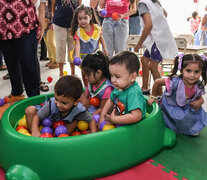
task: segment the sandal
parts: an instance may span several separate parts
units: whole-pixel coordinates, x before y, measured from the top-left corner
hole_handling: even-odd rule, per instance
[[[44,65],[46,66],[44,67],[48,67],[54,62],[50,61]]]
[[[9,95],[5,97],[4,98],[5,103],[10,103],[18,101],[25,99],[25,96],[23,95],[15,96],[11,95]]]
[[[41,91],[45,92],[49,91],[49,87],[45,84],[46,83],[41,81],[39,86],[40,90]]]
[[[59,68],[59,64],[56,62],[51,63],[48,67],[50,69],[52,69]]]
[[[7,70],[7,69],[6,65],[1,65],[0,67],[0,71]]]

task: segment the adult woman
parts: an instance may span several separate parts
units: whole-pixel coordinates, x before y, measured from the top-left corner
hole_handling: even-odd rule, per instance
[[[101,9],[105,8],[107,12],[102,25],[103,31],[103,36],[106,43],[107,51],[108,49],[108,54],[110,58],[112,57],[114,53],[116,54],[126,49],[127,39],[129,32],[129,17],[130,15],[135,13],[136,11],[136,1],[134,0],[119,0],[121,1],[113,0],[100,0],[99,3]],[[112,18],[112,13],[118,13],[118,17],[116,19]],[[130,4],[130,8],[129,10],[129,6]]]
[[[34,4],[30,1],[23,1],[15,0],[11,1],[5,0],[1,0],[0,5],[1,6],[0,11],[1,22],[0,27],[0,48],[4,55],[4,57],[9,73],[12,91],[11,89],[11,95],[6,96],[7,102],[11,102],[20,100],[24,98],[23,91],[23,83],[27,94],[29,97],[32,96],[39,95],[39,86],[37,52],[37,47],[38,39],[41,39],[41,33],[37,33],[39,29],[39,22],[37,17],[36,10]],[[24,15],[24,18],[21,16]]]

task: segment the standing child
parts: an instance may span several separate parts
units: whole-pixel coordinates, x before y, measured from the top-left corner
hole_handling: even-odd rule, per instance
[[[88,109],[88,111],[92,114],[100,114],[105,104],[114,88],[113,87],[112,83],[110,82],[109,65],[109,60],[107,56],[102,52],[100,51],[96,51],[96,52],[92,54],[88,54],[84,59],[81,66],[83,72],[86,78],[89,83],[88,86],[83,94],[82,99],[88,100],[84,104]],[[94,98],[94,97],[98,98],[100,101],[99,105],[96,107],[92,104],[93,105],[89,105],[90,98]]]
[[[206,66],[202,58],[198,55],[188,54],[179,59],[179,57],[176,57],[174,67],[171,74],[169,78],[163,79],[157,79],[153,86],[151,98],[148,101],[150,106],[157,98],[158,88],[162,86],[166,86],[166,89],[162,97],[161,108],[163,112],[163,116],[166,124],[170,129],[174,130],[177,134],[192,135],[197,135],[207,124],[207,115],[203,108],[201,107],[205,100],[201,96],[205,94],[204,89],[206,82]],[[177,75],[177,70],[180,70],[181,74]],[[199,78],[202,77],[202,80]]]
[[[71,134],[76,127],[77,125],[77,120],[83,120],[89,123],[90,123],[90,128],[91,132],[96,132],[96,127],[95,122],[90,114],[86,110],[84,106],[80,103],[79,102],[80,97],[82,93],[83,89],[82,85],[80,80],[74,76],[70,76],[68,75],[60,78],[55,85],[54,89],[55,93],[55,97],[50,99],[38,112],[35,106],[29,106],[25,111],[28,127],[33,137],[34,136],[38,137],[40,136],[39,125],[42,120],[48,117],[54,122],[56,121],[63,120],[66,124],[67,130],[68,128],[68,133]]]
[[[74,17],[72,23],[72,35],[74,36],[75,42],[75,57],[80,57],[82,60],[87,54],[92,53],[99,49],[99,43],[101,43],[104,52],[107,54],[107,52],[105,42],[102,36],[101,26],[100,28],[99,24],[94,8],[82,5],[76,9]],[[82,75],[83,81],[85,86],[87,86],[87,82],[82,73]]]
[[[133,52],[123,51],[112,58],[109,65],[109,69],[111,76],[111,81],[115,87],[115,88],[111,94],[104,107],[101,113],[100,122],[106,120],[113,124],[129,124],[137,122],[143,117],[145,116],[146,110],[146,102],[142,93],[141,89],[137,83],[136,80],[138,73],[140,65],[138,58]],[[112,111],[114,105],[119,107],[118,110],[120,110],[118,116],[115,107]]]
[[[150,70],[154,80],[161,77],[158,69],[158,65],[163,59],[172,59],[178,54],[178,50],[176,44],[169,27],[166,18],[167,14],[165,10],[161,7],[160,3],[156,0],[139,0],[138,6],[139,16],[140,14],[143,30],[140,39],[134,50],[138,52],[143,45],[146,49],[142,58],[141,57],[142,69],[142,88],[143,94],[148,95],[150,94],[148,88],[149,72]],[[159,93],[161,96],[161,88]]]

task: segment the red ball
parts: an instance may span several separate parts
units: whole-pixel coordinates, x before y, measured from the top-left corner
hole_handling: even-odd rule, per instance
[[[27,129],[27,127],[23,125],[19,125],[18,127],[17,125],[16,131],[17,131],[21,129]]]
[[[90,99],[90,104],[94,106],[95,107],[99,106],[100,102],[100,99],[96,97],[94,97]]]
[[[125,110],[125,107],[123,103],[119,101],[117,104],[119,108],[121,113]]]
[[[61,121],[57,121],[53,123],[53,128],[55,129],[59,126],[65,126],[65,125],[64,121],[60,120]]]
[[[70,135],[72,136],[76,136],[81,135],[81,132],[77,131],[75,131]]]
[[[113,14],[112,12],[112,19],[115,21],[119,19],[119,17],[118,13],[114,12]]]
[[[43,138],[53,138],[53,136],[49,133],[43,133],[43,135],[42,133],[40,137]]]
[[[52,82],[53,78],[49,76],[47,79],[47,80],[49,83]]]
[[[61,134],[57,137],[68,137],[70,135],[66,134]]]
[[[82,131],[82,134],[90,134],[90,132],[88,131]]]

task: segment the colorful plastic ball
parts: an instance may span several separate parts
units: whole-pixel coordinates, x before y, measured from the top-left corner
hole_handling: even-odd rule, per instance
[[[78,131],[74,131],[71,135],[72,136],[77,136],[82,134],[82,133]]]
[[[78,122],[77,126],[80,131],[87,131],[89,126],[87,122],[81,120],[79,121]]]
[[[66,134],[61,134],[57,137],[68,137],[70,135]]]
[[[18,132],[22,134],[28,133],[30,132],[26,129],[19,129]]]
[[[107,13],[106,9],[102,9],[100,13],[101,14],[99,15],[106,16]]]
[[[81,59],[79,57],[75,57],[73,63],[77,66],[81,65]]]
[[[65,71],[63,72],[64,76],[67,75],[69,74],[67,73],[69,72]]]
[[[21,129],[26,129],[27,131],[27,127],[23,125],[18,125],[16,129],[16,131],[19,131]]]
[[[27,127],[27,123],[25,118],[23,116],[23,118],[19,120],[18,125],[23,125]]]
[[[3,106],[5,104],[5,100],[1,98],[0,99],[0,106]]]
[[[106,124],[103,128],[102,130],[105,131],[105,130],[109,130],[115,128],[115,126],[111,124]]]
[[[99,106],[100,103],[100,99],[96,97],[94,97],[90,99],[90,104],[95,107]]]
[[[55,135],[58,136],[62,134],[67,134],[68,132],[67,128],[66,127],[62,125],[63,126],[58,126],[55,130]]]
[[[140,70],[139,73],[140,76],[142,76],[142,70]]]
[[[123,126],[123,124],[118,124],[114,126],[117,128]]]
[[[108,121],[103,121],[101,122],[99,127],[100,131],[102,131],[104,126],[106,125],[104,124]]]
[[[42,120],[41,124],[45,127],[52,127],[53,123],[50,118],[44,118],[46,119]]]
[[[90,132],[88,131],[83,131],[80,133],[85,134],[90,134]]]
[[[43,127],[41,131],[41,134],[48,133],[53,134],[53,132],[52,128],[48,127]]]
[[[41,124],[39,127],[39,131],[41,131],[43,127]]]
[[[93,118],[97,124],[99,121],[100,115],[99,114],[95,114],[94,113]]]
[[[53,138],[53,136],[49,133],[43,133],[43,135],[42,133],[40,137],[43,138]]]
[[[119,101],[117,104],[119,108],[121,113],[125,110],[125,105],[121,102]]]
[[[64,121],[60,120],[61,121],[57,121],[53,123],[53,128],[55,129],[59,126],[64,126],[65,125]]]
[[[53,80],[53,78],[49,76],[48,78],[47,76],[47,80],[50,84]]]
[[[112,19],[115,21],[119,19],[119,17],[118,13],[114,12],[113,14],[112,12]]]

